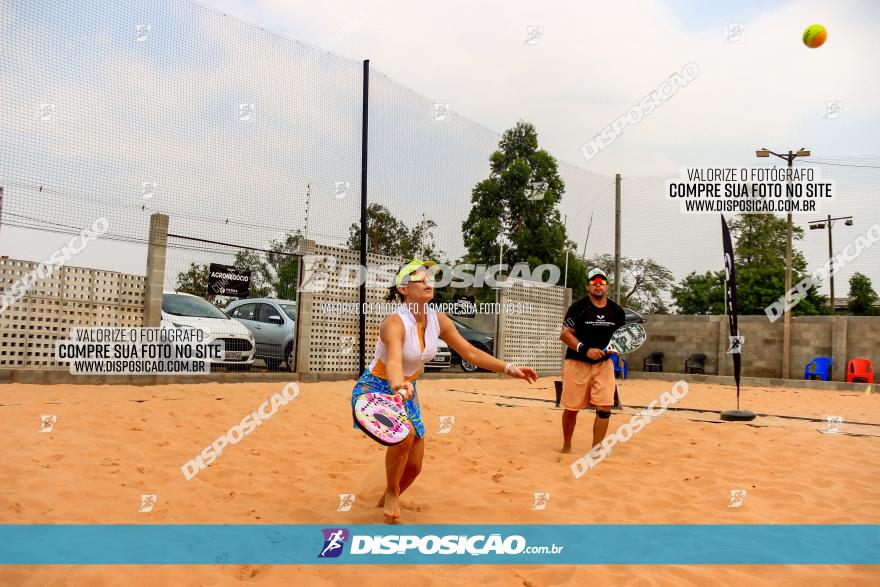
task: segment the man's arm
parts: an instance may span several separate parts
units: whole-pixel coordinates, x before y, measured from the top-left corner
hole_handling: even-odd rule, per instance
[[[585,344],[579,341],[574,334],[574,329],[564,323],[560,336],[560,340],[567,346],[579,354],[584,355],[593,360],[598,360],[603,358],[606,354],[600,349],[590,348],[588,349]]]

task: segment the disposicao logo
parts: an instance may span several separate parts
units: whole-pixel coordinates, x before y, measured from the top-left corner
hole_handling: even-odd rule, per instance
[[[352,556],[361,555],[462,555],[476,556],[489,555],[556,555],[563,551],[565,545],[552,545],[529,546],[524,536],[518,535],[503,536],[497,533],[473,535],[364,535],[352,534],[344,528],[323,529],[323,547],[317,558],[335,558],[340,556],[345,549],[346,542],[350,543],[348,554]]]
[[[338,557],[342,554],[344,545],[349,536],[349,530],[342,528],[326,528],[322,530],[324,538],[322,549],[317,558],[334,558]]]

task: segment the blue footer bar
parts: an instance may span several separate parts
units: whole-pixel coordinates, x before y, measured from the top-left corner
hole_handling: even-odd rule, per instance
[[[518,564],[522,565],[583,564],[880,564],[880,525],[398,525],[353,525],[333,527],[322,525],[0,525],[0,564],[479,564]]]

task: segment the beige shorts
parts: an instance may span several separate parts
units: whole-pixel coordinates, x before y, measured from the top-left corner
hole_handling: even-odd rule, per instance
[[[564,362],[562,375],[563,387],[560,405],[567,410],[579,410],[589,407],[610,406],[614,404],[615,381],[613,365],[610,359],[597,364],[592,364],[567,358]]]

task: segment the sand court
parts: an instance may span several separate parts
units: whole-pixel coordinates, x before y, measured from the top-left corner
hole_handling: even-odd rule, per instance
[[[402,524],[880,524],[880,398],[877,394],[778,388],[744,387],[742,406],[768,415],[748,424],[720,422],[715,412],[735,405],[735,387],[691,382],[686,395],[582,477],[576,480],[569,465],[588,450],[593,413],[581,412],[571,454],[561,456],[560,410],[553,406],[553,378],[542,378],[531,386],[519,381],[488,379],[426,380],[418,383],[427,432],[424,471],[402,498]],[[300,383],[300,394],[187,481],[180,467],[284,387],[284,383],[167,385],[151,387],[5,385],[0,390],[0,421],[8,436],[0,454],[0,522],[10,524],[88,523],[93,524],[383,524],[382,511],[374,506],[384,486],[383,448],[352,428],[349,398],[352,382]],[[393,571],[395,579],[438,585],[458,581],[543,586],[587,579],[597,584],[660,585],[675,580],[704,585],[748,581],[752,584],[825,584],[833,577],[848,585],[875,584],[879,574],[875,567],[777,566],[732,566],[447,567],[424,566],[372,567],[364,584],[381,584]],[[133,584],[154,584],[172,579],[183,584],[342,584],[364,569],[357,567],[202,565],[187,567],[134,567]],[[0,567],[0,582],[11,584],[114,584],[119,568],[96,566]],[[624,409],[611,417],[611,434],[638,410],[672,387],[671,381],[629,380],[619,386]],[[842,434],[824,434],[828,416],[842,416]],[[740,507],[729,507],[733,489],[746,492]],[[156,495],[151,511],[143,511],[142,495]],[[50,431],[39,431],[46,415],[54,416]],[[543,507],[535,508],[535,494],[549,494]]]

